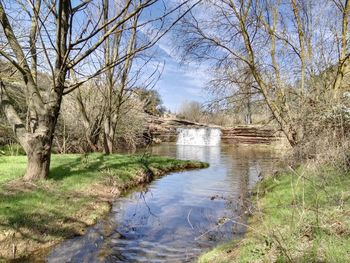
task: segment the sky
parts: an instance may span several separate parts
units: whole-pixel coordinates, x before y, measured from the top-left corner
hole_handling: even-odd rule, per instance
[[[206,83],[210,80],[209,75],[209,69],[204,65],[199,65],[196,63],[190,61],[185,65],[181,62],[180,58],[175,54],[174,49],[171,45],[171,35],[168,35],[158,43],[159,56],[165,63],[164,69],[162,75],[155,88],[160,94],[162,98],[164,106],[174,112],[178,112],[178,111],[183,103],[191,101],[206,102],[209,98],[207,93],[205,90]]]
[[[199,64],[188,60],[185,65],[180,61],[182,61],[180,56],[176,50],[176,46],[173,45],[174,40],[173,31],[169,31],[166,35],[162,37],[156,45],[156,55],[158,61],[164,62],[164,68],[160,79],[156,84],[154,88],[156,90],[160,93],[164,106],[174,112],[178,112],[178,111],[183,103],[191,101],[203,102],[207,102],[209,98],[207,92],[205,92],[205,87],[210,78],[209,79],[210,72],[208,66],[204,64],[198,65]],[[148,15],[151,17],[161,15],[164,10],[163,2],[161,1],[150,7]],[[197,7],[193,11],[194,12],[198,11]],[[171,4],[167,8],[171,9]],[[147,18],[147,11],[145,16]],[[178,1],[174,1],[175,4]]]
[[[204,102],[208,101],[208,96],[204,89],[209,79],[206,65],[199,65],[190,61],[185,65],[181,64],[181,59],[177,53],[176,55],[175,47],[172,40],[174,39],[172,30],[170,31],[157,43],[155,49],[157,53],[157,60],[165,63],[161,77],[153,89],[157,90],[160,93],[164,106],[174,112],[178,112],[179,109],[184,102],[193,101]],[[175,7],[170,4],[175,5],[183,0],[174,0],[173,2],[159,1],[145,10],[142,17],[142,20],[153,19],[163,15],[166,9],[168,11]],[[12,6],[12,9],[15,10],[15,15],[18,15],[18,11],[20,8],[16,6]],[[83,0],[73,0],[74,6],[79,4]],[[81,19],[78,28],[83,25],[85,20]],[[78,16],[83,14],[79,13],[75,16],[76,21],[80,21]],[[8,0],[7,3],[10,7],[13,2]],[[171,21],[175,17],[170,16],[169,20]],[[179,14],[178,12],[174,12],[175,16]],[[149,26],[156,26],[156,22],[155,24]]]

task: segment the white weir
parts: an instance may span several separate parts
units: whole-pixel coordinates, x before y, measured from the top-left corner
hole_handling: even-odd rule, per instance
[[[217,128],[177,128],[177,145],[185,145],[206,146],[218,146],[220,145],[221,137],[221,130]]]

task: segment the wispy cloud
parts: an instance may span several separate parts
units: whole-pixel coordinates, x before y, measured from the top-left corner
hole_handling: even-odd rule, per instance
[[[162,97],[164,105],[175,113],[185,101],[190,101],[207,102],[209,94],[205,91],[205,87],[210,79],[210,67],[206,63],[199,65],[193,61],[187,61],[185,65],[182,62],[180,55],[177,53],[173,43],[173,37],[171,31],[158,41],[154,48],[156,49],[157,59],[161,60],[165,62],[165,67],[161,78],[155,87],[160,93]],[[142,33],[150,37],[151,32],[155,32],[156,30],[151,28],[151,25],[148,25],[141,29]]]

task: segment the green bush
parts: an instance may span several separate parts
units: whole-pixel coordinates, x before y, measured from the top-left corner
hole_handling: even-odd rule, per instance
[[[0,155],[11,156],[17,156],[24,155],[26,154],[24,150],[21,145],[20,145],[16,143],[11,143],[0,147]]]

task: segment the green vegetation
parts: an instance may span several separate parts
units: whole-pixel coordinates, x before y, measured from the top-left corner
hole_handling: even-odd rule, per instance
[[[16,143],[12,143],[1,146],[0,147],[0,156],[4,155],[8,156],[12,156],[25,155],[25,152],[22,146]]]
[[[159,176],[170,171],[206,167],[207,164],[197,162],[176,160],[164,157],[143,155],[109,155],[97,154],[81,155],[72,154],[68,155],[53,155],[49,180],[41,180],[34,183],[22,181],[22,176],[25,170],[26,162],[26,156],[0,156],[0,257],[8,258],[24,256],[40,248],[48,247],[66,238],[84,233],[85,228],[94,223],[97,218],[105,214],[110,208],[109,202],[129,188],[149,181],[154,176]]]
[[[217,247],[200,257],[199,262],[349,262],[350,256],[350,172],[323,165],[320,169],[305,166],[287,173],[265,179],[256,187],[255,198],[256,211],[249,221],[248,232],[244,239]]]

